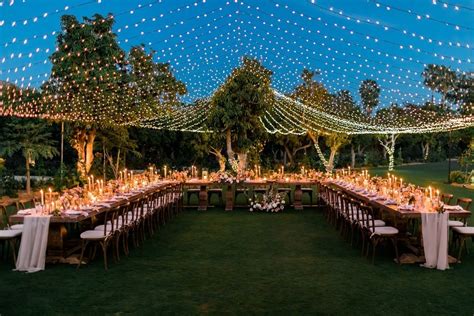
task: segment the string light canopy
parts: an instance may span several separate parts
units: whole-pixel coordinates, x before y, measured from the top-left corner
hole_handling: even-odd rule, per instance
[[[381,108],[386,108],[393,104],[423,104],[427,101],[438,102],[440,97],[423,85],[421,73],[428,64],[437,63],[446,64],[460,76],[471,77],[472,29],[462,23],[436,17],[435,12],[423,14],[402,3],[392,6],[377,0],[361,1],[357,4],[382,15],[371,18],[364,17],[352,7],[344,9],[345,1],[331,7],[317,1],[288,2],[281,0],[255,1],[181,1],[173,4],[160,0],[122,4],[118,9],[105,1],[94,0],[48,9],[36,16],[1,18],[0,30],[9,35],[0,41],[4,52],[0,54],[0,115],[11,115],[69,121],[102,122],[151,128],[199,132],[212,132],[206,125],[208,112],[212,110],[211,98],[243,56],[250,56],[258,59],[274,73],[272,85],[276,102],[272,109],[259,119],[269,133],[293,134],[300,135],[308,131],[331,132],[350,134],[385,134],[441,132],[473,126],[472,104],[457,104],[467,108],[467,115],[446,114],[442,116],[411,106],[387,115],[368,117],[345,110],[328,97],[323,108],[289,96],[298,82],[302,69],[316,69],[319,75],[318,79],[331,94],[344,89],[351,91],[358,101],[357,91],[361,82],[368,78],[377,82],[381,89]],[[133,108],[136,97],[134,89],[116,85],[118,78],[113,75],[96,76],[92,70],[110,65],[91,60],[62,78],[84,76],[95,88],[70,80],[56,88],[55,92],[44,92],[53,84],[54,72],[48,71],[51,54],[58,50],[54,45],[54,38],[62,32],[57,28],[41,28],[17,35],[16,29],[30,29],[58,18],[62,14],[82,14],[86,9],[102,11],[111,7],[116,9],[114,14],[104,15],[104,20],[114,20],[118,43],[125,49],[143,42],[145,49],[155,49],[155,61],[171,63],[176,78],[186,83],[188,92],[182,101],[191,105],[168,108],[166,112],[156,111],[151,107],[137,113]],[[473,11],[467,6],[435,0],[428,8],[445,11],[448,7],[456,15],[458,10]],[[417,23],[449,26],[446,37],[430,35],[431,28],[418,28]],[[399,18],[415,18],[412,26],[396,25],[391,19],[395,14]],[[78,56],[89,52],[85,50],[74,52]],[[80,111],[86,106],[92,107],[92,111]],[[17,5],[28,6],[27,1]],[[76,56],[63,56],[66,60]],[[448,35],[451,30],[455,36]]]

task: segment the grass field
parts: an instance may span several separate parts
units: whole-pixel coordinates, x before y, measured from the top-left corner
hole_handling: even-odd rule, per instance
[[[254,214],[242,210],[228,213],[218,209],[206,212],[184,211],[140,248],[131,250],[131,256],[111,265],[110,271],[105,272],[100,258],[77,271],[73,266],[62,265],[48,266],[45,271],[33,274],[12,272],[10,263],[2,262],[0,266],[0,315],[99,314],[222,314],[267,313],[290,314],[341,314],[398,315],[441,314],[472,315],[474,311],[473,293],[474,255],[467,256],[463,263],[448,271],[429,270],[416,266],[398,266],[391,261],[390,247],[378,254],[375,266],[361,256],[358,248],[353,248],[328,224],[319,210],[291,211],[280,214]]]

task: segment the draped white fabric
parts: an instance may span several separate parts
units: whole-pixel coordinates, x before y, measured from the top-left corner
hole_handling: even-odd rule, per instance
[[[18,256],[16,264],[16,271],[37,272],[45,269],[46,250],[48,241],[48,236],[50,220],[51,216],[40,216],[33,215],[24,217],[24,224],[21,242]]]
[[[429,213],[423,212],[421,214],[422,224],[423,244],[426,262],[422,265],[429,268],[436,268],[440,270],[444,270],[449,268],[448,257],[448,236],[449,238],[448,230],[449,230],[448,226],[449,212],[440,213],[434,212]]]

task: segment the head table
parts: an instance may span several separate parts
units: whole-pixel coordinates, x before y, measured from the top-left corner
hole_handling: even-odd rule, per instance
[[[212,185],[220,184],[226,186],[227,186],[227,193],[225,201],[225,210],[229,211],[233,209],[235,196],[233,193],[233,185],[241,187],[249,188],[250,191],[254,191],[258,187],[272,188],[273,185],[282,186],[295,186],[293,208],[296,210],[303,210],[302,199],[303,192],[302,189],[303,185],[310,186],[318,185],[321,181],[314,179],[268,179],[248,179],[237,182],[229,183],[219,183],[218,181],[204,180],[195,178],[186,180],[184,183],[186,187],[199,187],[199,198],[198,211],[206,211],[208,207],[208,188]]]

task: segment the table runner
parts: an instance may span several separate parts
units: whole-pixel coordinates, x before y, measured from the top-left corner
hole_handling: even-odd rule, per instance
[[[448,257],[448,224],[449,214],[448,212],[440,213],[433,213],[423,212],[421,214],[422,224],[423,244],[426,263],[421,266],[432,268],[436,268],[440,270],[444,270],[449,268]]]
[[[46,250],[48,242],[48,236],[50,220],[51,216],[32,215],[25,217],[20,247],[16,265],[16,271],[37,272],[45,269]]]

